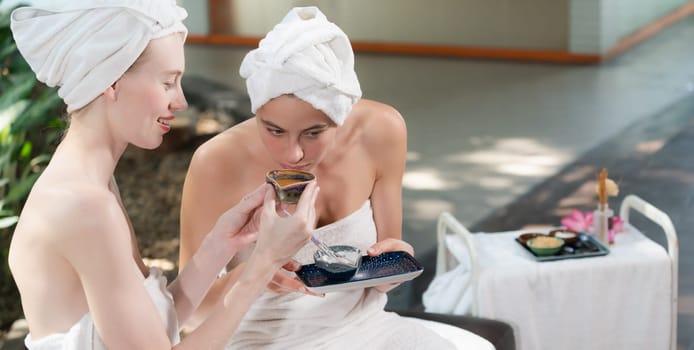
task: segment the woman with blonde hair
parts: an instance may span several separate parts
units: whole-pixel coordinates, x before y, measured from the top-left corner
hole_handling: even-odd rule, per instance
[[[120,197],[113,175],[116,164],[128,145],[149,149],[159,147],[176,112],[187,107],[180,84],[184,68],[183,45],[187,31],[182,22],[187,13],[172,0],[69,1],[44,7],[22,7],[12,12],[11,28],[19,49],[40,80],[50,86],[55,86],[68,107],[70,124],[52,159],[34,186],[25,204],[11,242],[9,264],[18,287],[30,333],[24,341],[28,349],[207,349],[223,348],[249,307],[278,269],[308,240],[314,224],[317,186],[309,186],[292,217],[283,218],[276,215],[273,190],[267,185],[255,186],[220,213],[189,263],[168,287],[160,270],[145,267],[138,250],[136,238]],[[240,249],[257,239],[257,244],[239,281],[221,297],[216,308],[198,328],[180,340],[179,323],[184,323],[196,308],[221,269]]]

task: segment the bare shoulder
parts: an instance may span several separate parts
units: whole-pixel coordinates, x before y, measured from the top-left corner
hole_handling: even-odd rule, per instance
[[[53,188],[40,188],[32,194],[22,215],[21,225],[27,222],[41,222],[53,228],[45,232],[57,232],[66,235],[93,235],[98,232],[102,232],[104,227],[122,222],[127,224],[122,210],[112,192],[108,188],[85,184],[68,184],[64,186]],[[40,217],[42,220],[32,220]]]
[[[397,109],[389,105],[377,101],[362,99],[354,106],[352,115],[349,118],[355,117],[352,121],[354,127],[360,130],[367,147],[371,151],[381,153],[386,150],[395,148],[396,149],[406,147],[407,137],[407,131],[406,124],[402,116]]]
[[[216,135],[201,145],[195,151],[190,164],[187,177],[199,177],[207,179],[223,180],[230,175],[238,172],[243,169],[237,165],[242,163],[251,157],[251,150],[257,138],[255,119],[249,119],[221,133]]]
[[[87,184],[61,183],[60,186],[39,186],[31,193],[18,222],[13,239],[12,248],[15,254],[45,252],[58,254],[74,263],[83,256],[106,249],[118,249],[124,254],[130,253],[129,230],[125,215],[113,194],[107,188]]]
[[[366,99],[362,99],[353,107],[354,116],[362,122],[372,122],[368,124],[375,127],[398,128],[405,128],[405,122],[399,111],[392,106],[381,102]]]

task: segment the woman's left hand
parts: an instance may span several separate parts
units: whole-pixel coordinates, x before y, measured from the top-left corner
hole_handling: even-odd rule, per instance
[[[388,238],[383,240],[376,243],[369,248],[368,248],[367,252],[369,256],[376,256],[386,252],[399,251],[405,251],[414,256],[414,250],[412,246],[408,243],[402,240],[392,238]]]
[[[402,240],[392,238],[388,238],[373,244],[367,251],[368,256],[377,256],[381,254],[386,252],[401,251],[405,251],[410,254],[414,256],[414,250],[412,246],[408,243]],[[372,287],[380,292],[385,293],[391,290],[399,285],[401,283],[394,283]]]

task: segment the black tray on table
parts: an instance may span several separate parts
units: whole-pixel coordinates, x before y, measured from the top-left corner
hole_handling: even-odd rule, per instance
[[[566,244],[560,251],[553,255],[547,256],[539,256],[537,255],[517,237],[515,241],[528,251],[535,259],[535,260],[540,262],[591,257],[609,255],[609,249],[599,242],[593,237],[584,233],[580,233],[577,241],[572,244]]]

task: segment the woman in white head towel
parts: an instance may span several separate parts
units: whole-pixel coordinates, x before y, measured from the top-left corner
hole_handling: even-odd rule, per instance
[[[11,26],[18,48],[40,80],[51,86],[57,86],[70,114],[70,125],[49,164],[32,189],[14,233],[9,255],[9,264],[20,291],[23,309],[30,331],[24,342],[31,349],[221,349],[234,332],[244,314],[274,275],[307,241],[314,227],[317,186],[308,187],[293,217],[281,218],[275,214],[274,193],[269,185],[252,189],[237,206],[223,211],[190,263],[167,288],[166,279],[159,270],[147,268],[140,257],[135,237],[112,176],[117,161],[129,144],[148,149],[159,146],[175,112],[187,107],[179,82],[184,68],[183,45],[187,31],[181,22],[187,13],[172,0],[65,1],[59,6],[19,8],[13,12]],[[238,250],[257,238],[257,244],[244,274],[197,330],[180,341],[178,324],[185,321],[199,303],[218,273]]]
[[[329,245],[345,244],[355,246],[373,256],[389,251],[403,250],[413,254],[413,247],[401,239],[401,185],[406,159],[406,125],[398,112],[388,105],[360,98],[361,90],[354,68],[354,57],[348,37],[315,7],[293,8],[242,62],[240,73],[245,78],[255,117],[233,127],[209,140],[195,152],[185,181],[181,213],[181,266],[190,264],[194,253],[200,248],[217,215],[264,179],[265,172],[276,168],[298,169],[314,173],[321,190],[316,206],[318,228],[314,233]],[[313,296],[295,276],[279,271],[265,293],[256,301],[233,338],[229,348],[298,349],[440,349],[453,348],[452,344],[419,323],[384,311],[386,293],[396,285],[327,293],[323,296]],[[228,268],[233,268],[212,289],[195,314],[203,320],[243,268],[244,263],[235,259]],[[437,324],[456,339],[455,344],[469,348],[493,348],[489,342],[461,329]],[[284,269],[295,272],[301,264],[312,263],[315,246],[307,244]]]

